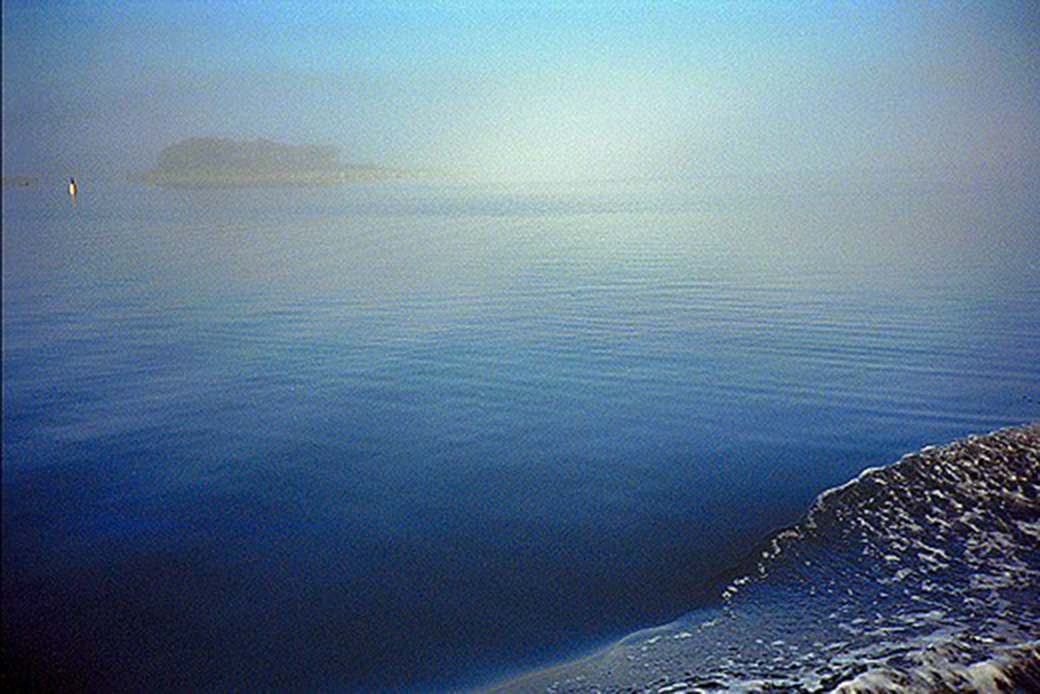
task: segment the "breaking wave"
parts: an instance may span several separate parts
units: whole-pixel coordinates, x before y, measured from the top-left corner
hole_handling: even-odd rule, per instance
[[[1040,691],[1040,422],[918,451],[887,467],[867,470],[854,480],[819,496],[802,522],[775,534],[723,591],[719,606],[700,611],[662,628],[640,632],[586,659],[506,683],[495,691],[586,692],[835,692]]]

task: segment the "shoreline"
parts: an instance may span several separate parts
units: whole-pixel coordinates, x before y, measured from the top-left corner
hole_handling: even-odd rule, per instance
[[[205,175],[150,173],[130,176],[128,180],[132,183],[151,185],[167,189],[224,189],[247,188],[314,187],[378,181],[395,180],[411,177],[407,173],[372,169],[374,170],[306,172],[289,174],[249,175],[232,174],[226,175]]]

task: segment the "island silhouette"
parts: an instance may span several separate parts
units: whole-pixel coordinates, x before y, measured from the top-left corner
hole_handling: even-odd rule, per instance
[[[408,175],[405,171],[369,164],[341,163],[339,149],[328,145],[299,145],[280,143],[261,138],[251,141],[238,141],[229,138],[193,137],[168,146],[160,152],[156,166],[150,171],[131,177],[134,181],[175,188],[294,186],[326,185],[356,181],[396,178]]]

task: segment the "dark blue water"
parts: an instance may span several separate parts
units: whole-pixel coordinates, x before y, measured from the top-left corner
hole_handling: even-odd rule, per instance
[[[60,186],[3,190],[3,636],[6,667],[18,677],[70,690],[428,691],[462,687],[566,657],[695,609],[714,592],[713,582],[771,530],[798,519],[818,492],[913,448],[1040,417],[1040,218],[1032,179],[990,173],[958,177],[833,177],[684,184],[602,184],[511,187],[395,183],[307,190],[167,191],[84,181],[75,206]]]
[[[738,571],[716,601],[669,624],[636,633],[581,660],[530,673],[494,686],[486,694],[594,694],[604,692],[649,692],[685,694],[700,692],[838,692],[928,694],[939,692],[1040,692],[1040,422],[912,452],[892,464],[867,470],[852,481],[822,493],[799,522],[770,536]]]

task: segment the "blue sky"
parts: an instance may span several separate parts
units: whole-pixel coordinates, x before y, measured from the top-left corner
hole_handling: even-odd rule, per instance
[[[693,2],[64,2],[5,0],[3,10],[3,156],[5,173],[83,169],[117,173],[150,167],[162,147],[185,137],[204,135],[334,144],[346,160],[440,168],[488,178],[556,179],[787,170],[1017,163],[1038,159],[1039,21],[1031,3]]]

